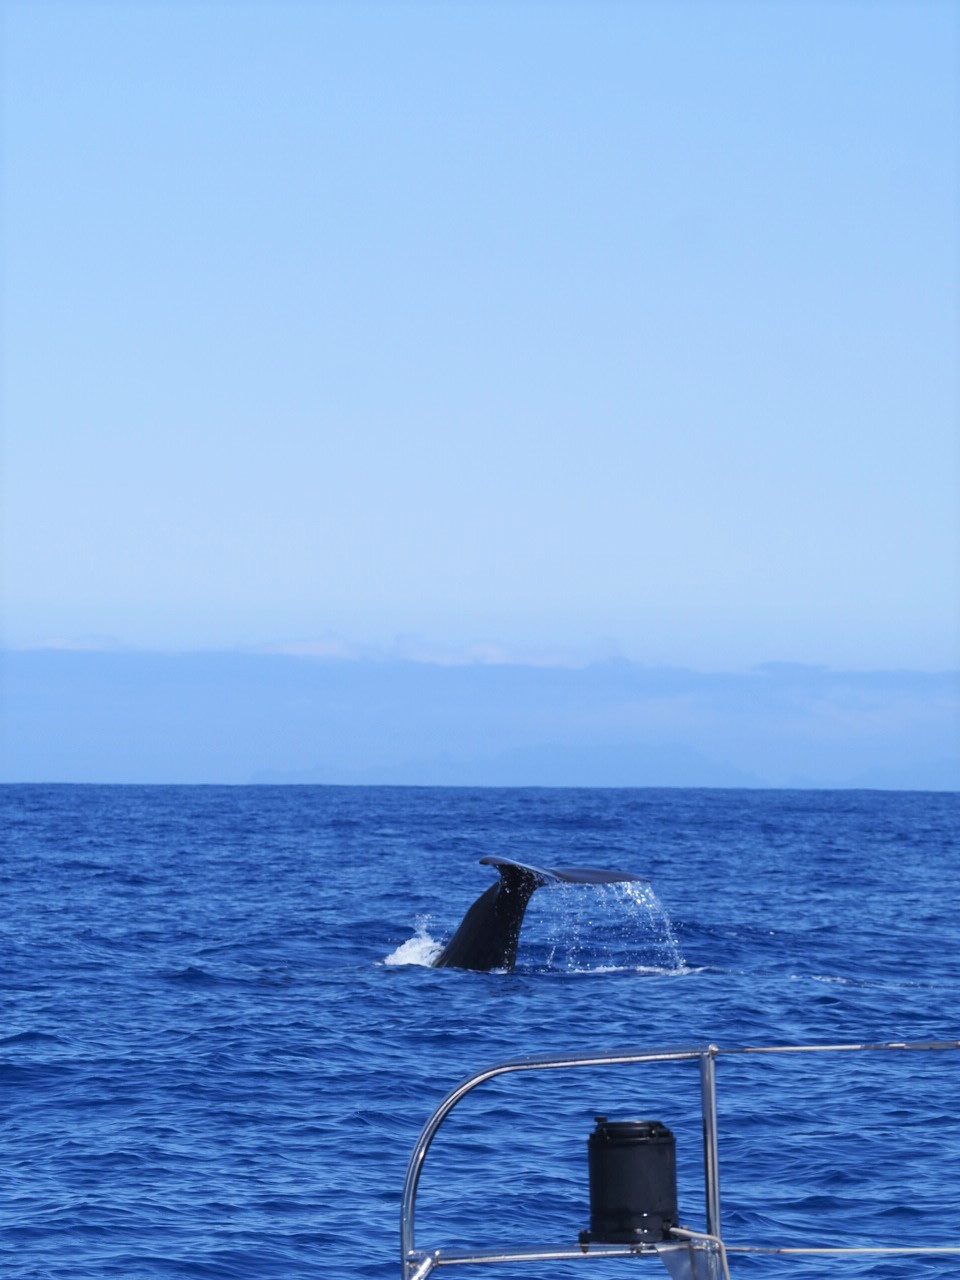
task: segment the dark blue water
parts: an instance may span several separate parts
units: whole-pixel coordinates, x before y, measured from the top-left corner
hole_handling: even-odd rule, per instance
[[[953,794],[280,788],[3,787],[0,947],[5,1005],[0,1052],[4,1172],[0,1204],[0,1273],[9,1278],[238,1277],[397,1276],[399,1196],[409,1151],[434,1104],[464,1075],[492,1061],[527,1053],[716,1042],[722,1045],[960,1038],[960,796]],[[877,1054],[720,1059],[718,1073],[724,1230],[734,1243],[960,1243],[960,1053]],[[662,1119],[677,1134],[682,1218],[704,1225],[697,1069],[683,1064],[514,1075],[475,1092],[442,1130],[425,1166],[418,1216],[419,1245],[568,1243],[588,1221],[585,1144],[595,1113]],[[544,864],[621,866],[650,876],[652,892],[584,888],[541,890],[533,897],[514,975],[437,970],[416,963],[449,934],[493,873],[476,862],[486,852]],[[960,1275],[960,1258],[842,1260],[733,1257],[733,1276],[903,1278]],[[531,1267],[529,1276],[619,1275],[631,1267],[666,1275],[655,1259]]]

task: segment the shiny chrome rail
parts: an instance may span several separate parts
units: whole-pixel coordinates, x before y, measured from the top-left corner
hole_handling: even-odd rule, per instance
[[[709,1279],[729,1276],[727,1256],[731,1252],[781,1254],[960,1254],[960,1245],[902,1246],[862,1246],[841,1248],[732,1245],[724,1242],[721,1235],[715,1061],[722,1056],[879,1051],[911,1052],[960,1050],[960,1040],[930,1040],[915,1042],[869,1042],[791,1045],[721,1047],[714,1044],[691,1047],[602,1052],[548,1057],[530,1056],[494,1064],[466,1078],[442,1100],[424,1126],[408,1163],[401,1204],[401,1273],[403,1280],[424,1280],[435,1268],[458,1265],[663,1254],[677,1250],[700,1250],[705,1254],[702,1273],[691,1258],[690,1276],[696,1280],[704,1272]],[[476,1087],[499,1076],[519,1072],[675,1061],[697,1061],[700,1072],[706,1211],[706,1229],[703,1233],[680,1227],[673,1232],[675,1243],[618,1245],[591,1243],[587,1251],[577,1245],[495,1249],[465,1252],[442,1249],[418,1250],[415,1243],[415,1201],[425,1158],[439,1127],[458,1103]]]

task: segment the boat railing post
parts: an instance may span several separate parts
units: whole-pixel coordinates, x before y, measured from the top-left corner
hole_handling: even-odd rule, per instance
[[[720,1237],[720,1200],[715,1065],[717,1046],[710,1044],[700,1057],[706,1211],[707,1235]]]
[[[636,1051],[618,1051],[550,1057],[529,1057],[499,1063],[475,1073],[450,1092],[434,1111],[423,1128],[408,1163],[401,1204],[400,1225],[402,1280],[418,1280],[436,1266],[451,1264],[439,1261],[439,1252],[427,1256],[416,1249],[414,1223],[416,1199],[422,1168],[429,1148],[442,1122],[453,1108],[470,1091],[489,1080],[506,1073],[575,1067],[622,1065],[648,1062],[702,1059],[704,1054],[718,1052],[714,1045],[707,1050],[697,1047]]]

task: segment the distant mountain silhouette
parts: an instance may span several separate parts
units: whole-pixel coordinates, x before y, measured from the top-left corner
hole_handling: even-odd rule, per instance
[[[959,673],[836,672],[820,667],[774,664],[739,673],[706,673],[612,661],[577,669],[506,665],[445,666],[412,661],[366,661],[235,653],[156,653],[36,650],[2,654],[3,730],[0,780],[91,782],[343,782],[464,785],[704,786],[876,786],[885,788],[960,789],[960,677]]]
[[[395,765],[362,771],[354,775],[331,778],[322,769],[284,774],[268,771],[251,779],[256,782],[276,783],[341,782],[384,785],[590,787],[764,787],[759,777],[708,759],[689,747],[673,745],[655,747],[636,744],[593,746],[540,744],[512,749],[491,757],[457,758],[444,754],[428,759],[415,759]]]

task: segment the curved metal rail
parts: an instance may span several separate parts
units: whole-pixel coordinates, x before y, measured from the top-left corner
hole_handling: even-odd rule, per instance
[[[698,1061],[700,1069],[706,1209],[706,1232],[677,1230],[674,1235],[712,1250],[719,1257],[723,1274],[727,1276],[727,1252],[778,1253],[907,1253],[960,1254],[960,1246],[922,1246],[906,1247],[866,1246],[842,1249],[803,1247],[772,1247],[724,1244],[721,1236],[715,1062],[718,1056],[791,1054],[817,1052],[895,1051],[904,1052],[960,1050],[960,1040],[930,1040],[793,1045],[720,1047],[713,1044],[688,1047],[597,1052],[546,1057],[529,1056],[493,1064],[468,1077],[447,1094],[424,1125],[408,1163],[401,1205],[401,1273],[404,1280],[423,1280],[435,1267],[479,1263],[636,1255],[685,1245],[591,1245],[588,1255],[578,1248],[558,1247],[482,1251],[466,1253],[441,1250],[418,1251],[415,1244],[415,1202],[424,1161],[435,1136],[446,1117],[465,1096],[480,1085],[505,1073],[688,1060]]]

